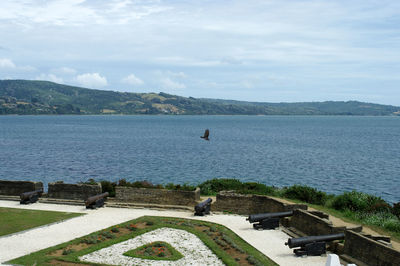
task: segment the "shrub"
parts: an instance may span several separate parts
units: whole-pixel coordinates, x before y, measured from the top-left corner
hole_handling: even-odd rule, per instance
[[[101,182],[102,189],[102,193],[107,192],[108,192],[110,197],[115,197],[115,186],[118,185],[114,182],[106,181],[101,181],[100,184]]]
[[[178,184],[176,185],[172,183],[169,183],[165,185],[165,188],[171,190],[177,190],[192,191],[196,189],[196,186],[189,185],[185,183],[185,184],[182,185]]]
[[[257,194],[270,195],[274,195],[276,192],[276,188],[271,186],[267,186],[263,184],[255,182],[245,182],[247,183],[243,183],[243,185],[241,189],[239,190],[243,193],[248,194]]]
[[[314,188],[306,186],[298,185],[294,185],[284,190],[282,195],[287,198],[300,200],[308,203],[315,204],[324,205],[328,198],[326,193],[321,191],[319,191]]]
[[[398,217],[400,220],[400,202],[393,204],[392,213]]]
[[[242,182],[236,179],[212,179],[206,181],[199,185],[199,186],[203,195],[214,195],[219,192],[225,190],[240,190],[242,186]]]
[[[390,207],[384,200],[378,197],[361,192],[353,191],[351,192],[345,192],[342,194],[337,196],[333,199],[331,204],[334,209],[341,210],[345,210],[347,209],[351,211],[367,212],[371,213],[372,212],[379,212],[386,211],[384,212],[390,211]]]
[[[76,251],[73,249],[64,249],[62,253],[62,255],[68,255]]]

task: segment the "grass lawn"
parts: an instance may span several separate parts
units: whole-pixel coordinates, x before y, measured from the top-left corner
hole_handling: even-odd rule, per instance
[[[213,223],[195,220],[177,218],[144,216],[88,235],[80,238],[21,257],[8,262],[12,264],[27,265],[83,265],[84,263],[79,260],[79,257],[138,236],[156,229],[166,227],[185,230],[195,235],[201,239],[203,243],[227,265],[278,265],[272,261],[226,227]]]
[[[40,226],[56,222],[75,217],[83,215],[79,213],[74,213],[58,212],[50,211],[28,210],[24,209],[4,208],[0,208],[0,236],[6,235],[17,232]]]

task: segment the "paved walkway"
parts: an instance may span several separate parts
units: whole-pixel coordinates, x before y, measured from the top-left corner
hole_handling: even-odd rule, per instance
[[[86,213],[84,215],[54,224],[40,227],[7,236],[0,237],[0,263],[46,248],[66,242],[71,240],[114,225],[146,215],[151,216],[159,216],[178,217],[208,221],[224,225],[232,230],[250,244],[280,265],[305,265],[310,266],[317,265],[324,266],[327,258],[322,256],[312,257],[295,257],[292,250],[283,244],[290,237],[280,230],[269,230],[257,231],[245,220],[245,216],[236,215],[214,214],[202,217],[194,216],[192,212],[164,210],[112,208],[107,207],[94,210],[87,210],[82,206],[75,206],[37,203],[30,205],[20,205],[19,202],[11,201],[4,201],[0,200],[0,207],[46,210],[81,213]]]

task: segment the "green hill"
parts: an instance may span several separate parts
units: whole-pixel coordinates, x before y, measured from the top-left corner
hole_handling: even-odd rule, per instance
[[[96,90],[64,85],[45,81],[13,80],[0,80],[0,114],[90,114],[191,114],[202,115],[207,114],[275,115],[400,115],[400,107],[359,102],[355,101],[339,102],[330,101],[326,102],[282,103],[266,103],[211,99],[200,99],[177,96],[164,93],[132,93]]]

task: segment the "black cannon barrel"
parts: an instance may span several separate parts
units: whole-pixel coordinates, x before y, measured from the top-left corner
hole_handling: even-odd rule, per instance
[[[86,207],[96,202],[98,200],[106,197],[110,194],[107,192],[93,196],[89,197],[85,202]]]
[[[208,205],[209,204],[211,204],[212,200],[213,199],[209,198],[208,199],[200,203],[198,203],[195,207],[196,212],[198,209],[202,209]]]
[[[249,217],[245,220],[248,220],[250,223],[259,222],[266,219],[274,218],[278,218],[291,216],[293,215],[293,211],[289,211],[285,212],[275,212],[267,213],[255,214],[249,215]]]
[[[38,194],[38,196],[41,196],[42,192],[43,194],[43,189],[40,189],[38,190],[26,192],[20,194],[20,199],[23,200],[27,200],[33,195]]]
[[[314,236],[310,236],[295,238],[288,239],[288,240],[289,241],[284,244],[289,246],[289,248],[300,247],[310,243],[317,242],[327,242],[340,239],[344,239],[345,235],[344,233],[338,233],[336,234],[324,235]]]

